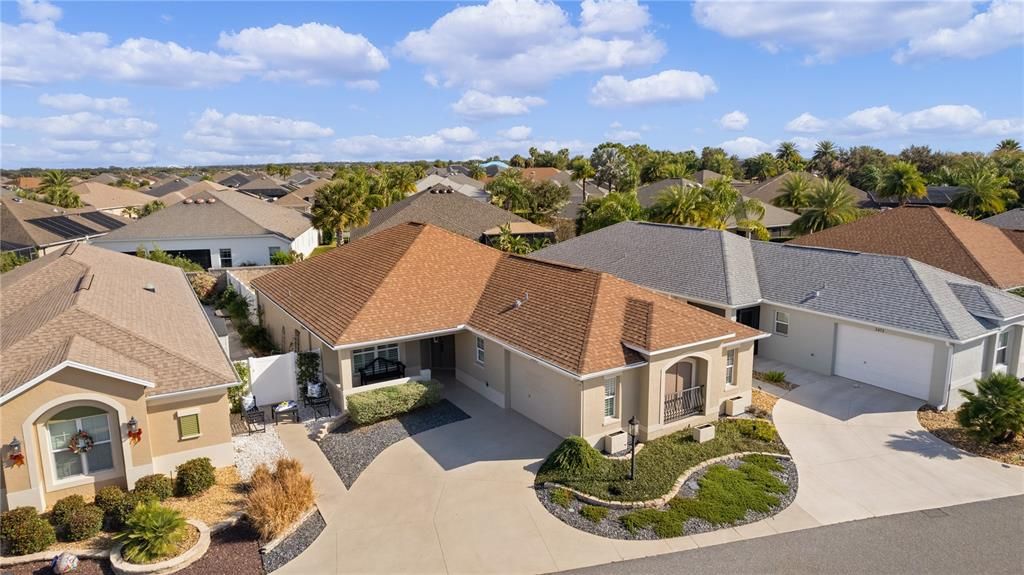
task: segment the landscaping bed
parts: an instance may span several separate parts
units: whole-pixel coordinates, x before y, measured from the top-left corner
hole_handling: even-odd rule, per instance
[[[753,389],[752,392],[751,404],[747,410],[756,416],[770,420],[773,409],[779,398],[776,396],[762,390],[757,389]]]
[[[233,519],[240,511],[244,502],[244,486],[235,467],[223,467],[215,470],[216,483],[200,496],[192,497],[173,497],[163,502],[165,506],[178,511],[189,518],[197,519],[211,526],[223,521]]]
[[[567,489],[537,487],[538,498],[548,511],[570,526],[602,537],[631,540],[648,540],[702,533],[763,520],[785,509],[795,498],[798,480],[795,464],[787,458],[764,455],[749,455],[735,457],[706,466],[689,475],[675,497],[659,508],[616,509],[584,503],[577,499]]]
[[[993,444],[978,440],[957,422],[957,411],[937,411],[927,406],[923,406],[917,411],[918,419],[922,426],[938,438],[955,447],[974,454],[1005,463],[1017,465],[1024,465],[1024,435],[1018,435],[1014,441],[1003,444]]]
[[[436,404],[396,416],[396,417],[361,427],[350,421],[343,424],[323,438],[318,444],[346,487],[350,487],[371,462],[388,447],[404,439],[429,430],[469,418],[469,415],[447,400],[442,400]]]
[[[549,457],[539,471],[536,480],[538,486],[548,482],[556,482],[591,496],[610,501],[644,501],[659,498],[669,493],[684,472],[705,461],[734,453],[751,452],[788,453],[769,421],[756,419],[729,419],[716,421],[716,439],[705,443],[696,443],[691,436],[692,430],[688,428],[648,442],[636,456],[636,480],[629,481],[630,459],[615,460],[599,456],[584,473],[568,472],[553,464],[553,457]]]
[[[754,370],[752,373],[753,379],[770,384],[780,388],[786,391],[791,391],[799,387],[798,385],[791,382],[786,378],[785,372],[779,371],[767,371],[763,372]]]
[[[268,573],[275,571],[296,557],[312,544],[327,525],[319,511],[314,511],[296,529],[273,548],[261,554],[263,569]]]

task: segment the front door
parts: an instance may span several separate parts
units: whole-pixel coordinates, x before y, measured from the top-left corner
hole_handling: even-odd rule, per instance
[[[755,329],[759,329],[759,323],[760,307],[752,307],[738,310],[736,321],[741,324],[751,327]],[[754,354],[758,355],[758,341],[754,341]]]
[[[444,369],[454,369],[455,365],[455,343],[453,334],[447,336],[432,338],[430,345],[430,363],[431,369],[437,370]]]

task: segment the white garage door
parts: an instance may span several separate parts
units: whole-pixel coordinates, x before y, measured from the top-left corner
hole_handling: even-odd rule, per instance
[[[928,399],[931,379],[934,345],[905,337],[840,324],[837,335],[835,370],[836,375],[866,383],[924,400]]]

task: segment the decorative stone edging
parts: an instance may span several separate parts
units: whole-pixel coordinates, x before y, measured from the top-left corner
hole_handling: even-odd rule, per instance
[[[0,556],[0,568],[10,567],[16,565],[26,563],[42,561],[50,561],[57,555],[64,552],[70,553],[80,558],[86,558],[103,559],[110,556],[110,549],[79,549],[69,548],[61,551],[53,550],[46,550],[39,552],[25,555],[11,556]]]
[[[610,455],[602,453],[604,457],[610,460],[622,460],[629,459],[631,456],[630,452],[623,455]],[[637,443],[635,450],[635,452],[639,453],[646,443]]]
[[[315,504],[306,511],[282,534],[259,548],[259,551],[262,555],[268,553],[280,544],[291,535],[312,515],[318,512],[318,508]]]
[[[211,532],[209,527],[201,521],[190,519],[186,522],[199,530],[199,539],[195,545],[184,553],[176,557],[160,562],[149,564],[138,564],[130,563],[122,557],[121,551],[123,544],[119,543],[110,550],[110,561],[113,571],[118,575],[162,575],[176,572],[190,565],[201,558],[209,549],[211,541]]]
[[[791,456],[786,454],[767,452],[736,452],[703,461],[683,472],[671,488],[668,493],[658,498],[644,501],[609,501],[585,493],[557,482],[544,482],[543,487],[547,489],[556,488],[564,489],[570,492],[578,499],[586,503],[616,509],[658,508],[664,506],[675,497],[687,479],[694,473],[705,467],[727,460],[754,454],[766,455],[791,460]]]

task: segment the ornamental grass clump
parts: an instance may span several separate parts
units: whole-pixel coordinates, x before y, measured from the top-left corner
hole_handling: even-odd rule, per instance
[[[122,554],[126,560],[132,563],[149,563],[171,556],[176,550],[178,544],[186,534],[186,523],[181,514],[154,501],[149,501],[137,507],[125,521],[124,530],[114,536],[115,540],[123,544]]]
[[[958,422],[980,441],[996,444],[1008,443],[1014,440],[1018,434],[1024,433],[1024,388],[1014,375],[994,373],[987,377],[976,381],[977,392],[959,390],[965,401],[957,414]]]
[[[272,540],[285,532],[308,510],[313,506],[315,498],[312,479],[309,475],[303,472],[301,464],[293,459],[280,459],[276,465],[276,469],[272,472],[264,465],[260,465],[253,474],[246,497],[245,510],[250,523],[256,530],[264,541]]]

